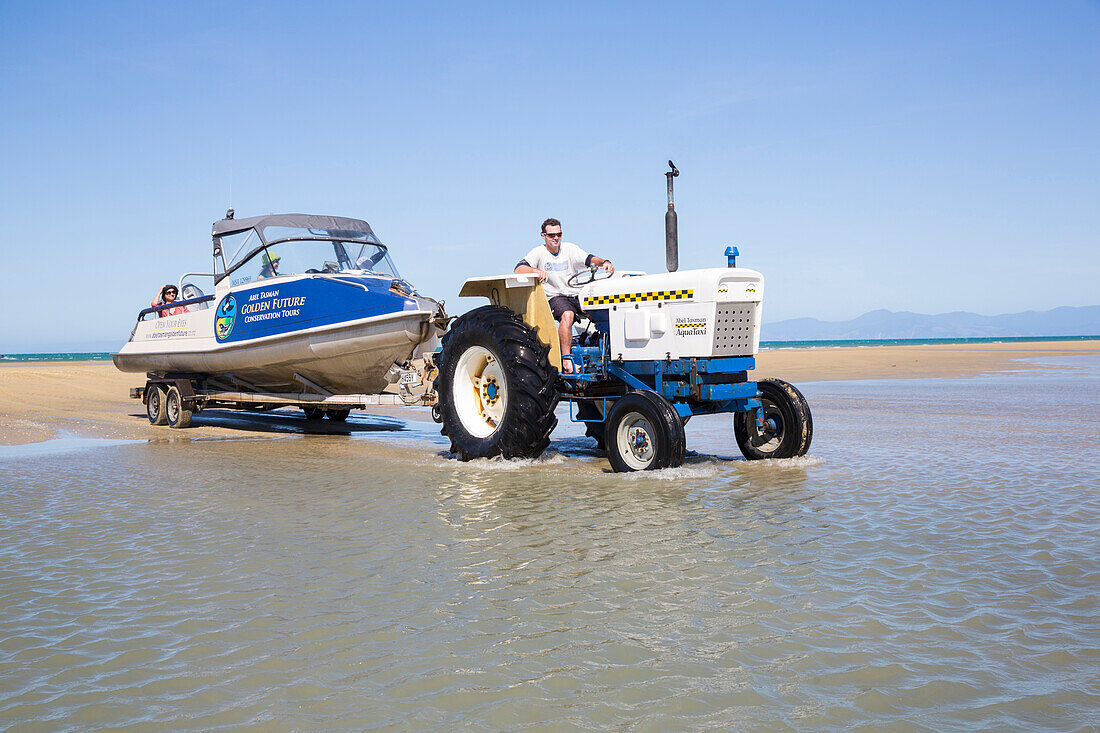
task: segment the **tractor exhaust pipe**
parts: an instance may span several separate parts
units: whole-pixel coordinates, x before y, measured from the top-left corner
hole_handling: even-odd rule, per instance
[[[679,171],[670,159],[669,162],[670,171],[665,173],[667,179],[668,207],[665,217],[666,245],[666,266],[669,272],[675,272],[678,268],[678,245],[677,216],[674,208],[673,191],[673,178],[679,175]]]

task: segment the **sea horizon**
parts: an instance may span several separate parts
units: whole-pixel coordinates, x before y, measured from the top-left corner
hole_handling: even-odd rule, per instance
[[[951,344],[987,344],[1100,340],[1100,334],[1095,335],[987,337],[857,339],[793,340],[761,340],[760,347],[761,351],[788,349],[890,346],[908,346]],[[0,362],[51,362],[106,361],[111,359],[112,352],[58,351],[47,352],[0,353]]]

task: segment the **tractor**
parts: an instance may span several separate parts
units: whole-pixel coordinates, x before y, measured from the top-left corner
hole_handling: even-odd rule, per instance
[[[556,325],[537,275],[515,274],[466,279],[459,295],[486,298],[491,302],[454,320],[434,357],[438,373],[435,383],[438,417],[456,455],[462,460],[487,457],[536,458],[546,449],[557,422],[556,410],[562,399],[569,403],[569,419],[583,424],[617,472],[673,468],[683,464],[686,445],[684,426],[694,415],[733,413],[733,434],[742,453],[749,460],[791,458],[807,454],[813,434],[811,409],[799,389],[782,380],[770,378],[749,379],[759,346],[764,280],[760,272],[736,266],[737,247],[725,249],[726,267],[678,271],[678,239],[672,180],[680,173],[669,160],[666,224],[666,273],[652,275],[583,270],[571,279],[587,317],[568,354],[561,354]],[[572,362],[573,373],[562,373],[563,361]]]

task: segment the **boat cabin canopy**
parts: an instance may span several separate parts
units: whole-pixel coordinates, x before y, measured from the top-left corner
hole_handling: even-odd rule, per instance
[[[213,224],[213,237],[256,228],[262,236],[265,227],[279,227],[326,230],[334,230],[342,232],[354,232],[373,237],[373,232],[367,222],[353,218],[302,214],[279,214],[238,219],[224,219]]]
[[[300,253],[309,252],[307,259],[318,259],[315,267],[304,271],[344,271],[360,269],[396,276],[385,245],[378,240],[367,222],[351,218],[302,214],[279,214],[238,219],[224,219],[213,224],[213,247],[215,282],[219,281],[250,260],[259,256],[266,263],[280,259],[289,252]]]

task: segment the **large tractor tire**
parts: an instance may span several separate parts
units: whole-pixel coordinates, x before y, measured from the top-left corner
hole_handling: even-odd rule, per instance
[[[763,428],[756,424],[756,412],[739,413],[735,415],[734,430],[738,446],[747,460],[754,460],[797,457],[807,454],[813,437],[812,415],[808,403],[798,389],[783,380],[769,378],[757,380],[758,392],[762,407]]]
[[[672,405],[662,396],[646,389],[629,393],[616,401],[608,412],[606,423],[606,448],[609,461],[614,471],[619,472],[654,470],[681,466],[684,459],[686,443],[682,420]]]
[[[554,412],[560,397],[556,384],[558,376],[548,359],[549,348],[540,341],[534,331],[513,312],[500,306],[484,306],[468,313],[456,320],[442,340],[437,391],[444,434],[450,438],[453,452],[463,461],[484,457],[535,458],[545,450],[557,421]]]

